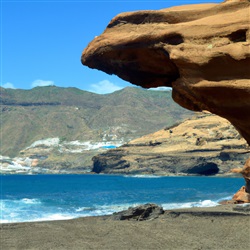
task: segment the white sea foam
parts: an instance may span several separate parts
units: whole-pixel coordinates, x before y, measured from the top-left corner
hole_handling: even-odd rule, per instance
[[[18,200],[10,200],[6,199],[4,200],[0,200],[0,212],[1,216],[0,223],[9,223],[22,222],[41,221],[62,220],[66,220],[78,217],[80,216],[76,213],[67,212],[63,213],[58,213],[58,208],[54,207],[47,207],[38,199],[23,198]]]
[[[42,207],[37,210],[36,208],[31,208],[25,207],[20,204],[16,206],[16,212],[10,212],[14,210],[14,206],[9,204],[8,208],[7,210],[6,206],[1,206],[3,215],[0,221],[0,223],[12,223],[21,222],[42,221],[63,220],[67,220],[75,218],[83,217],[108,215],[124,210],[131,206],[130,204],[105,206],[87,207],[80,207],[66,212],[62,212],[58,213],[59,209],[55,209],[55,212],[51,211],[48,212],[48,210],[46,207]],[[29,204],[34,205],[36,201],[23,198],[21,202],[26,204],[26,206]]]
[[[126,210],[131,207],[135,207],[141,205],[141,203],[135,203],[131,204],[127,204],[111,205],[107,205],[92,207],[85,207],[77,208],[76,211],[81,213],[81,216],[97,216],[108,215],[125,210]],[[164,210],[175,209],[182,208],[203,207],[213,207],[218,205],[220,204],[216,201],[209,200],[206,200],[202,201],[195,202],[177,203],[172,203],[158,204],[162,206]]]
[[[184,208],[201,207],[213,207],[219,205],[218,201],[206,200],[202,201],[194,202],[176,203],[168,203],[162,204],[162,206],[164,210],[173,209]]]
[[[38,199],[34,199],[24,198],[20,200],[22,201],[21,202],[25,203],[26,204],[41,204],[42,202]]]
[[[9,209],[11,211],[14,207],[16,210],[20,210],[18,209],[22,208],[27,205],[35,205],[42,204],[42,202],[38,199],[23,198],[23,199],[14,200],[10,200],[6,199],[0,200],[0,208],[6,211],[7,210]]]
[[[1,224],[6,223],[10,223],[10,221],[8,220],[0,219],[0,223],[3,223]]]
[[[78,208],[74,211],[79,212],[83,212],[82,215],[83,216],[95,216],[108,215],[125,210],[126,210],[130,207],[133,207],[138,205],[140,204],[119,204],[115,205],[100,205],[93,207],[84,207]]]
[[[62,220],[66,220],[80,217],[97,216],[109,215],[121,211],[126,210],[130,207],[134,207],[143,204],[141,203],[126,203],[122,204],[102,205],[95,205],[91,206],[81,207],[72,208],[64,212],[61,212],[65,209],[58,207],[47,207],[45,203],[44,205],[41,200],[37,199],[24,198],[19,200],[1,200],[0,205],[2,217],[0,221],[2,223],[24,222],[31,221],[39,221]],[[212,207],[218,205],[218,201],[206,200],[195,202],[173,203],[168,203],[160,204],[165,210],[181,208],[202,207]]]
[[[31,221],[42,221],[63,220],[67,220],[80,217],[99,216],[108,215],[125,210],[126,210],[130,207],[135,207],[142,204],[140,203],[126,203],[122,204],[102,205],[95,205],[92,207],[81,207],[73,208],[65,212],[61,212],[63,209],[54,208],[50,211],[48,211],[48,207],[44,207],[39,199],[33,199],[25,198],[18,201],[16,201],[16,206],[19,202],[19,205],[15,207],[15,204],[8,204],[8,202],[4,202],[0,203],[2,211],[4,211],[4,215],[0,221],[0,223],[26,222]],[[196,202],[174,203],[170,203],[160,204],[163,208],[165,210],[182,208],[201,207],[212,207],[218,205],[218,201],[206,200]],[[28,206],[32,206],[29,211]],[[15,212],[13,212],[14,207],[16,208]],[[37,210],[38,205],[41,207]],[[57,210],[61,210],[59,214]]]
[[[75,211],[78,212],[87,211],[91,211],[95,208],[91,207],[78,207],[80,208],[76,208]]]
[[[6,199],[0,200],[0,210],[1,218],[0,222],[3,223],[20,222],[29,221],[33,221],[33,217],[32,213],[35,211],[39,211],[41,206],[42,206],[42,202],[38,199],[23,198],[23,199],[14,200],[8,199]],[[39,214],[39,213],[40,212],[36,213]]]
[[[124,177],[131,178],[161,178],[165,176],[150,175],[145,175],[139,174],[141,175],[137,174],[139,175],[124,175]]]
[[[77,217],[72,215],[58,214],[45,214],[38,218],[32,218],[32,216],[24,218],[19,217],[18,219],[16,215],[11,214],[9,219],[0,219],[0,223],[10,223],[23,222],[27,222],[44,221],[49,221],[64,220],[68,220],[76,218]],[[12,216],[12,220],[11,218]]]

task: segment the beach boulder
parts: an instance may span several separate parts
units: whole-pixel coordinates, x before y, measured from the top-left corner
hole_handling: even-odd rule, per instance
[[[149,203],[148,204],[136,206],[137,207],[131,207],[127,210],[115,213],[111,216],[112,219],[117,220],[134,220],[138,221],[155,219],[159,217],[159,215],[163,214],[164,212],[163,208],[162,207],[155,204]]]

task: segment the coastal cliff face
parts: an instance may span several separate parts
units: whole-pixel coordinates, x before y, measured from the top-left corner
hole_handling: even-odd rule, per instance
[[[228,175],[235,165],[243,165],[245,161],[246,156],[250,156],[249,147],[245,141],[227,120],[211,114],[202,113],[175,126],[161,130],[134,140],[116,149],[113,149],[93,157],[94,164],[92,171],[97,173],[116,174],[131,174],[138,175],[142,174],[173,175]]]
[[[229,120],[246,140],[250,145],[250,72],[249,68],[250,62],[250,30],[249,26],[250,0],[227,0],[219,4],[205,4],[181,6],[157,11],[142,11],[119,14],[111,20],[103,34],[95,38],[83,52],[81,62],[91,68],[96,68],[110,74],[115,74],[127,81],[146,88],[164,86],[173,87],[173,99],[182,106],[193,111],[207,110]],[[243,176],[247,181],[247,187],[250,181],[244,170]]]
[[[217,4],[203,4],[174,7],[157,11],[143,11],[122,13],[113,18],[102,35],[95,38],[82,53],[82,63],[92,68],[96,68],[110,74],[115,74],[127,81],[145,88],[163,86],[173,87],[173,97],[175,101],[185,108],[196,111],[207,110],[229,120],[250,144],[250,72],[249,68],[250,62],[250,37],[249,24],[250,2],[246,0],[233,0]]]

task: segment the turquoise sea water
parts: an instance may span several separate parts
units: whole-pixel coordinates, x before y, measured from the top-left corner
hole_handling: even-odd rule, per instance
[[[100,175],[1,175],[0,219],[2,223],[13,222],[35,221],[69,219],[78,217],[104,215],[123,210],[135,205],[149,203],[156,203],[163,206],[166,209],[199,206],[213,206],[217,205],[219,201],[231,198],[234,193],[244,184],[243,178],[196,177],[170,177],[140,176],[126,177],[128,176]]]

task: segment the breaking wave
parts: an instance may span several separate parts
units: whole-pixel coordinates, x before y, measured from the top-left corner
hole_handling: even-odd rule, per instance
[[[124,177],[131,178],[161,178],[165,176],[163,176],[149,175],[124,175]]]
[[[42,203],[39,199],[30,199],[24,198],[24,199],[17,201],[4,200],[0,201],[0,205],[2,209],[2,217],[0,221],[2,223],[24,222],[39,221],[66,220],[82,217],[111,215],[111,214],[125,210],[126,210],[130,207],[134,207],[142,204],[139,203],[127,204],[98,205],[91,207],[73,207],[64,211],[65,207],[52,207],[47,204]],[[200,207],[211,207],[219,205],[218,201],[204,200],[205,201],[193,202],[175,203],[171,203],[157,204],[162,206],[164,210],[183,208]]]
[[[66,220],[80,217],[108,215],[142,204],[151,203],[155,203],[162,206],[166,210],[171,209],[197,207],[210,207],[218,205],[221,200],[227,200],[231,198],[235,191],[244,183],[242,179],[230,178],[179,177],[174,178],[170,177],[145,175],[126,176],[84,175],[29,175],[24,176],[18,175],[2,175],[2,190],[0,202],[0,222],[5,223],[36,221],[59,220]]]

